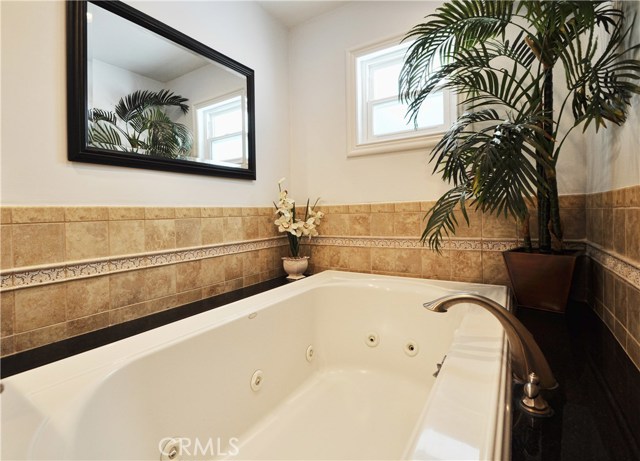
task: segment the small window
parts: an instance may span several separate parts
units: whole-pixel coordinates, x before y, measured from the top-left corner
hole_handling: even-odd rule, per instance
[[[198,146],[198,157],[205,161],[218,165],[244,168],[248,167],[245,121],[245,99],[243,93],[238,93],[207,101],[195,105]]]
[[[412,149],[433,145],[441,134],[447,130],[455,119],[456,103],[455,97],[448,91],[442,91],[430,95],[422,106],[417,118],[417,127],[407,116],[407,104],[399,102],[399,77],[403,64],[405,54],[411,43],[397,44],[398,40],[393,41],[349,52],[350,78],[349,85],[353,93],[350,114],[350,155],[358,155]]]

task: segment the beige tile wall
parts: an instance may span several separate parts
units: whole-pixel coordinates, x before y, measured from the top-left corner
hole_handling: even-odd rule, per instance
[[[636,268],[640,268],[640,185],[601,193],[586,195],[586,231],[588,240],[606,253],[621,259]],[[601,318],[636,365],[640,369],[640,287],[630,284],[599,262],[593,261],[590,280],[590,303]]]
[[[328,269],[337,269],[371,273],[508,285],[509,281],[500,251],[486,251],[479,249],[444,250],[439,255],[425,247],[407,248],[388,248],[376,246],[373,238],[370,246],[345,246],[314,244],[307,249],[311,257],[311,270],[317,272]],[[433,206],[434,202],[392,203],[344,205],[320,207],[327,215],[320,229],[321,236],[346,237],[379,237],[389,239],[405,237],[420,238],[423,229],[425,213]],[[457,212],[457,218],[461,224],[453,237],[457,239],[472,239],[478,241],[516,241],[519,233],[517,225],[513,220],[486,215],[479,212],[469,211],[469,226],[465,222],[461,212]],[[561,196],[565,237],[570,240],[584,240],[585,219],[584,195]]]
[[[286,245],[256,250],[81,279],[5,291],[1,295],[1,351],[4,356],[174,307],[278,277],[282,274],[280,257],[286,254]],[[1,246],[0,265],[4,272],[28,267],[91,260],[97,258],[142,255],[152,252],[277,237],[272,208],[153,208],[131,207],[2,207],[1,212]]]

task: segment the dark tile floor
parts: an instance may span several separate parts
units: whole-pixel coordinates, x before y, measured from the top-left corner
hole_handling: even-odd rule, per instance
[[[517,315],[534,336],[546,357],[560,385],[559,389],[546,395],[555,412],[551,418],[532,418],[515,409],[513,414],[512,460],[517,461],[523,460],[604,461],[640,460],[640,373],[624,352],[611,333],[586,304],[575,303],[570,305],[565,314],[551,313],[532,309],[518,308]],[[521,385],[514,388],[514,399],[521,394]]]

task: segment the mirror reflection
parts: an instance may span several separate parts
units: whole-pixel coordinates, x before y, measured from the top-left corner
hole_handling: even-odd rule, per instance
[[[138,155],[143,158],[178,160],[236,169],[247,169],[251,167],[250,154],[247,76],[195,52],[93,3],[87,3],[86,22],[87,121],[86,146],[89,151],[101,150]]]

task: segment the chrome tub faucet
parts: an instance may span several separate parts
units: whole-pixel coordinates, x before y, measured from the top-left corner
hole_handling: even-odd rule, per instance
[[[473,293],[466,293],[463,292],[445,296],[423,304],[424,307],[433,312],[445,312],[451,307],[457,304],[468,303],[480,306],[491,313],[503,325],[509,344],[512,371],[516,381],[524,383],[524,395],[520,401],[521,407],[528,413],[538,416],[549,416],[553,412],[539,393],[540,389],[555,389],[558,385],[545,357],[531,334],[521,322],[510,312],[498,303],[489,298]]]

